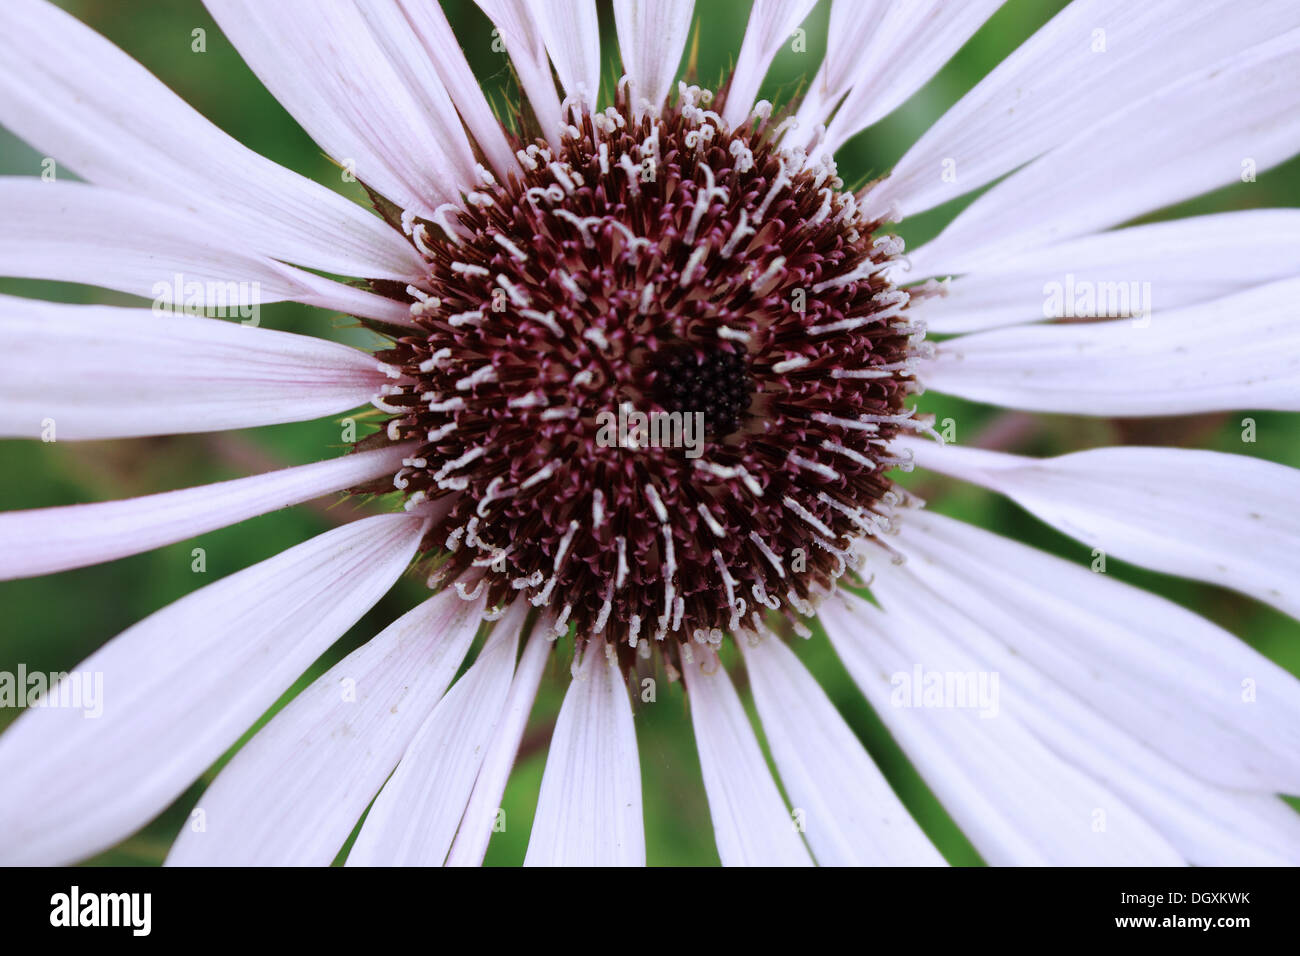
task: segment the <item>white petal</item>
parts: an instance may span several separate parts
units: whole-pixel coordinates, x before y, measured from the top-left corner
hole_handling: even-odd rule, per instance
[[[724,120],[733,127],[741,125],[748,117],[761,84],[775,56],[815,6],[817,0],[754,0],[743,42],[728,86],[725,104],[722,114]]]
[[[422,521],[404,514],[370,517],[333,530],[188,595],[128,629],[79,665],[76,672],[102,678],[101,716],[88,719],[80,709],[53,707],[26,710],[0,738],[0,819],[4,820],[0,857],[7,864],[62,864],[87,857],[130,835],[168,805],[248,729],[305,669],[387,591],[409,563],[425,527]]]
[[[873,588],[894,602],[908,602],[911,618],[886,615],[875,618],[896,634],[906,634],[907,650],[916,658],[924,658],[927,668],[955,674],[982,673],[997,674],[996,713],[1011,715],[1061,759],[1113,790],[1194,865],[1276,865],[1300,861],[1300,816],[1274,796],[1219,788],[1188,774],[1140,742],[1104,711],[1093,708],[1026,663],[997,633],[929,591],[905,566],[877,577]],[[902,632],[903,620],[919,621]]]
[[[638,114],[646,103],[653,113],[658,111],[673,88],[691,24],[695,0],[614,0],[614,12],[624,73],[629,78],[631,102]]]
[[[468,63],[440,5],[422,0],[398,0],[412,30],[423,45],[425,56],[433,67],[460,114],[461,118],[497,173],[503,177],[518,168],[518,162],[494,113]]]
[[[1140,318],[1073,324],[1018,326],[957,337],[938,344],[934,359],[920,363],[918,375],[932,390],[992,404],[1019,409],[1108,416],[1170,415],[1233,409],[1300,410],[1300,327],[1294,306],[1300,291],[1300,279],[1286,279],[1206,303]]]
[[[600,35],[595,0],[529,0],[533,17],[568,98],[594,109],[600,87]]]
[[[415,82],[399,62],[395,64],[353,0],[321,4],[306,0],[283,0],[272,5],[251,0],[204,0],[212,16],[263,84],[326,152],[362,182],[403,208],[430,218],[438,204],[459,202],[461,188],[473,188],[473,157],[444,92]],[[437,109],[428,107],[436,99]]]
[[[794,653],[779,640],[771,636],[754,645],[740,640],[764,732],[785,788],[801,817],[806,839],[820,865],[864,866],[879,865],[941,865],[945,862],[903,806],[846,722]]]
[[[52,4],[35,0],[13,0],[0,5],[0,123],[91,182],[176,202],[200,211],[215,233],[238,236],[254,251],[308,267],[346,275],[406,279],[422,274],[421,261],[409,243],[381,219],[338,194],[252,152],[208,121],[118,48]]]
[[[443,863],[457,831],[487,747],[507,697],[514,668],[519,633],[529,606],[521,597],[497,625],[471,667],[433,709],[411,741],[395,771],[374,802],[347,859],[348,866],[437,866]]]
[[[821,609],[823,623],[841,659],[913,764],[987,862],[993,865],[1180,865],[1184,859],[1139,812],[1106,786],[1052,753],[1021,720],[1002,710],[988,715],[972,707],[915,706],[914,699],[899,693],[919,672],[979,676],[978,666],[957,653],[942,654],[935,650],[939,625],[891,606],[886,615],[859,598],[847,596],[826,602]]]
[[[492,21],[519,77],[520,84],[541,126],[543,133],[552,145],[558,145],[561,122],[561,107],[542,34],[538,28],[527,0],[474,0]]]
[[[1300,151],[1300,85],[1292,82],[1300,67],[1300,27],[1225,59],[1218,59],[1095,125],[1073,126],[1078,134],[984,193],[957,216],[937,238],[910,255],[917,276],[964,273],[996,263],[1010,255],[1108,227],[1242,179],[1246,173],[1262,172]]]
[[[615,655],[607,656],[602,645],[590,644],[564,698],[551,741],[525,860],[526,866],[640,866],[645,864],[645,844],[642,811],[641,779],[633,716],[626,686]]]
[[[536,696],[545,665],[550,656],[553,634],[549,620],[539,617],[519,660],[501,716],[485,754],[459,829],[446,861],[447,866],[478,866],[482,863],[497,822],[502,799]]]
[[[1276,208],[1248,210],[1180,219],[1093,234],[1031,250],[951,281],[944,295],[914,299],[909,313],[924,321],[932,333],[961,333],[1051,318],[1091,316],[1098,317],[1141,314],[1144,308],[1165,310],[1204,302],[1274,280],[1300,275],[1300,210]],[[911,277],[905,273],[895,277],[905,282]]]
[[[319,339],[212,319],[178,315],[158,315],[142,309],[59,304],[0,296],[0,436],[81,440],[210,431],[313,419],[365,405],[387,380],[371,355],[349,347]]]
[[[176,542],[259,515],[396,473],[404,457],[419,446],[409,442],[245,478],[122,500],[5,512],[0,514],[0,580],[35,576],[112,560]]]
[[[333,667],[290,702],[233,757],[202,796],[191,815],[201,812],[204,827],[184,826],[166,861],[172,866],[329,866],[449,685],[478,631],[484,602],[467,602],[450,588],[413,609]]]
[[[1253,596],[1300,618],[1300,598],[1294,586],[1300,579],[1300,518],[1295,507],[1300,498],[1300,470],[1256,458],[1191,449],[1124,447],[1094,449],[1048,459],[1036,459],[962,447],[910,441],[901,444],[913,451],[917,465],[986,486],[1009,497],[1047,523],[1108,555],[1163,572],[1220,584]]]
[[[6,210],[6,227],[0,235],[0,275],[96,285],[148,298],[179,311],[189,304],[218,309],[232,317],[252,318],[251,306],[290,300],[402,325],[412,324],[405,304],[291,267],[258,254],[233,249],[230,241],[215,240],[211,221],[173,204],[75,181],[44,182],[34,177],[0,177],[0,205]]]
[[[715,658],[708,662],[683,663],[694,732],[719,855],[723,866],[796,866],[813,864],[808,851],[768,769],[749,719],[723,666]]]
[[[855,68],[852,86],[829,126],[824,148],[832,153],[849,139],[893,111],[934,76],[1002,4],[1003,0],[913,0],[892,5],[885,14]]]
[[[1227,56],[1300,25],[1300,11],[1285,0],[1206,0],[1191,6],[1180,0],[1151,0],[1137,5],[1126,0],[1072,3],[995,69],[931,127],[897,164],[888,179],[869,193],[862,208],[872,215],[893,209],[900,218],[915,215],[990,182],[1095,127],[1162,87]],[[1222,137],[1205,112],[1222,106],[1217,90],[1202,90],[1202,102],[1187,113],[1167,114],[1156,106],[1150,127],[1141,130],[1143,140],[1187,119],[1201,132],[1215,127],[1215,136],[1190,135],[1184,144],[1191,149]],[[1112,144],[1097,153],[1066,153],[1058,158],[1085,172],[1100,161]],[[1131,165],[1114,167],[1100,180],[1109,187],[1116,167],[1123,182],[1145,171]],[[1234,147],[1232,179],[1240,173],[1240,159],[1250,154],[1241,143]],[[1059,182],[1061,197],[1079,195],[1067,179]]]
[[[1077,565],[952,519],[921,511],[910,511],[899,519],[901,531],[890,543],[906,556],[908,572],[928,587],[935,605],[950,604],[964,617],[978,622],[1036,671],[1053,680],[1191,774],[1217,785],[1247,790],[1295,793],[1300,791],[1300,681],[1221,628],[1164,599]]]
[[[807,90],[796,114],[797,126],[787,132],[782,145],[806,147],[811,141],[819,125],[825,124],[857,78],[868,71],[875,73],[894,65],[896,52],[884,46],[872,44],[872,38],[880,33],[885,15],[896,8],[889,0],[833,0],[830,11],[826,51],[822,64]],[[889,58],[885,63],[865,61],[864,52],[870,49]]]
[[[417,105],[421,122],[442,145],[446,155],[436,156],[439,171],[449,164],[466,187],[475,185],[476,160],[457,107],[473,109],[477,128],[489,132],[488,145],[497,148],[496,159],[507,164],[502,168],[506,173],[515,167],[502,130],[477,85],[472,85],[477,97],[464,98],[467,82],[472,83],[472,73],[439,6],[435,4],[400,3],[396,0],[366,0],[355,4],[412,101]],[[456,77],[464,105],[454,104],[447,76]]]

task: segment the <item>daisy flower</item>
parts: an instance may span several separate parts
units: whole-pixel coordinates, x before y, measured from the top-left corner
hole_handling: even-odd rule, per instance
[[[789,98],[756,99],[774,57],[813,9],[815,0],[755,0],[733,70],[710,89],[691,73],[688,41],[709,44],[709,8],[683,0],[612,0],[620,72],[609,75],[595,0],[477,0],[509,58],[521,97],[495,113],[436,0],[205,0],[221,30],[270,92],[370,198],[370,209],[243,148],[98,34],[43,0],[8,0],[0,9],[0,123],[83,180],[3,179],[0,273],[82,283],[157,300],[175,275],[200,308],[291,301],[352,317],[384,340],[375,353],[321,338],[158,309],[0,298],[0,425],[7,437],[71,441],[205,432],[320,419],[369,405],[378,427],[332,460],[162,494],[0,514],[0,575],[17,579],[110,561],[343,490],[391,505],[191,592],[107,642],[72,673],[103,677],[102,715],[56,706],[28,708],[0,737],[0,861],[75,863],[127,838],[175,801],[411,568],[432,594],[291,698],[220,768],[167,857],[172,864],[330,864],[351,839],[348,864],[479,864],[542,681],[565,681],[524,862],[531,864],[642,864],[646,857],[635,703],[654,674],[683,682],[717,851],[723,864],[943,864],[943,860],[791,644],[828,641],[877,715],[979,853],[991,864],[1268,864],[1300,859],[1300,818],[1278,795],[1300,793],[1300,687],[1293,676],[1214,623],[1109,575],[936,513],[895,480],[913,467],[991,488],[1102,556],[1233,589],[1296,617],[1298,473],[1257,457],[1172,448],[1108,447],[1037,459],[943,441],[942,423],[916,409],[922,389],[1025,412],[1126,418],[1240,410],[1300,410],[1300,211],[1262,209],[1135,225],[1132,220],[1272,167],[1300,151],[1300,11],[1293,2],[1075,0],[972,88],[880,177],[856,190],[839,175],[836,152],[923,87],[1000,6],[989,0],[833,0],[824,61]],[[978,191],[933,241],[906,252],[894,225]],[[1117,279],[1156,289],[1159,309],[1140,296],[1109,310]],[[975,676],[981,708],[947,699]]]

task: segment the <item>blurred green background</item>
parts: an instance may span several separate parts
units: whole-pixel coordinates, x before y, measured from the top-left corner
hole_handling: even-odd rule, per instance
[[[270,515],[133,558],[42,578],[0,584],[0,670],[64,671],[130,624],[201,586],[279,552],[357,514],[356,506],[325,501]],[[342,448],[335,419],[232,433],[84,443],[0,442],[0,508],[13,509],[102,500],[168,490],[330,457]],[[359,186],[349,185],[243,63],[197,0],[65,0],[60,4],[122,47],[216,124],[261,154],[363,201]],[[919,400],[921,410],[956,420],[958,441],[1044,455],[1116,443],[1198,446],[1300,465],[1296,416],[1256,412],[1128,422],[1012,413],[928,394]],[[661,679],[657,703],[638,706],[648,855],[651,864],[717,864],[682,688]],[[898,111],[852,141],[838,156],[843,179],[854,185],[889,168],[922,132],[980,78],[1065,4],[1051,0],[1010,0],[932,81]],[[889,737],[820,635],[796,647],[913,813],[950,862],[967,865],[981,861]],[[1236,633],[1293,672],[1300,673],[1298,623],[1233,592],[1140,570],[1111,559],[1108,572],[1188,606]],[[490,845],[488,863],[509,864],[523,860],[550,732],[568,673],[563,653],[552,661],[504,802],[507,826]],[[1083,563],[1090,552],[989,492],[916,473],[903,481],[939,510]],[[697,13],[699,82],[714,86],[734,62],[750,7],[744,0],[698,0]],[[517,97],[504,55],[492,51],[491,25],[469,0],[447,0],[442,4],[487,92],[499,108]],[[1300,194],[1300,161],[1294,160],[1259,177],[1163,212],[1151,219],[1252,207],[1293,205]],[[104,864],[157,864],[213,773],[209,772],[150,826],[92,862]],[[813,75],[824,50],[829,3],[823,0],[805,23],[807,51],[784,49],[761,93],[779,103]],[[282,699],[279,706],[319,673],[428,595],[420,580],[404,579]],[[338,318],[287,302],[262,307],[263,326],[327,336],[362,347],[378,339]],[[0,292],[73,302],[140,303],[127,297],[77,285],[0,279]],[[0,129],[0,174],[39,175],[42,156]],[[973,195],[911,220],[899,230],[912,248],[933,236]],[[606,2],[601,8],[607,76],[618,69],[612,15]],[[1258,422],[1258,442],[1242,443],[1240,419],[1248,415]],[[192,547],[207,550],[207,573],[191,572]],[[206,29],[206,52],[192,52],[192,30]],[[0,709],[0,728],[17,714]]]

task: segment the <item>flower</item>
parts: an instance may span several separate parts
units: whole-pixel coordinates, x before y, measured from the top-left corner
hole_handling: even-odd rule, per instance
[[[1040,460],[946,443],[914,405],[921,388],[1025,411],[1125,417],[1300,407],[1295,210],[1271,209],[1112,228],[1289,158],[1300,143],[1300,14],[1291,4],[1073,2],[967,94],[880,179],[853,193],[840,178],[833,153],[916,92],[996,10],[996,2],[833,3],[826,58],[803,95],[779,108],[754,99],[775,53],[813,8],[812,0],[757,0],[733,72],[717,92],[675,80],[694,12],[684,0],[614,0],[624,78],[603,88],[595,2],[479,0],[509,54],[527,105],[498,122],[437,4],[426,0],[308,3],[207,0],[215,19],[262,81],[325,151],[365,185],[378,215],[239,146],[101,37],[41,0],[13,0],[0,11],[0,122],[88,181],[4,180],[3,272],[238,309],[286,299],[353,316],[388,341],[376,355],[319,338],[155,310],[0,299],[3,434],[65,440],[199,432],[322,418],[372,403],[383,426],[335,460],[144,498],[0,514],[0,574],[13,579],[116,559],[340,490],[393,495],[394,511],[348,523],[190,594],[109,641],[0,736],[0,860],[71,863],[122,840],[178,797],[417,561],[435,592],[294,697],[218,773],[169,863],[330,863],[364,817],[348,863],[480,863],[548,659],[571,651],[572,676],[553,731],[526,863],[644,863],[636,723],[627,684],[655,668],[684,679],[719,856],[724,863],[943,863],[823,690],[774,627],[810,637],[814,613],[849,674],[973,844],[990,863],[1274,863],[1300,858],[1300,819],[1276,794],[1300,792],[1300,687],[1290,674],[1209,621],[1111,577],[926,510],[891,474],[912,464],[988,487],[1105,556],[1236,589],[1296,616],[1298,475],[1266,460],[1201,451],[1116,446]],[[907,255],[889,225],[987,185],[937,238]],[[103,678],[102,714],[55,706],[78,674]],[[728,671],[736,649],[787,804]]]

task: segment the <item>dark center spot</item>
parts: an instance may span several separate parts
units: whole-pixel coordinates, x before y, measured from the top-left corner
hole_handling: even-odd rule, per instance
[[[655,380],[655,398],[667,411],[688,414],[699,412],[704,414],[705,432],[711,438],[722,438],[738,430],[752,401],[754,385],[745,356],[738,352],[718,349],[703,353],[691,348],[682,348],[668,354],[657,362]]]

